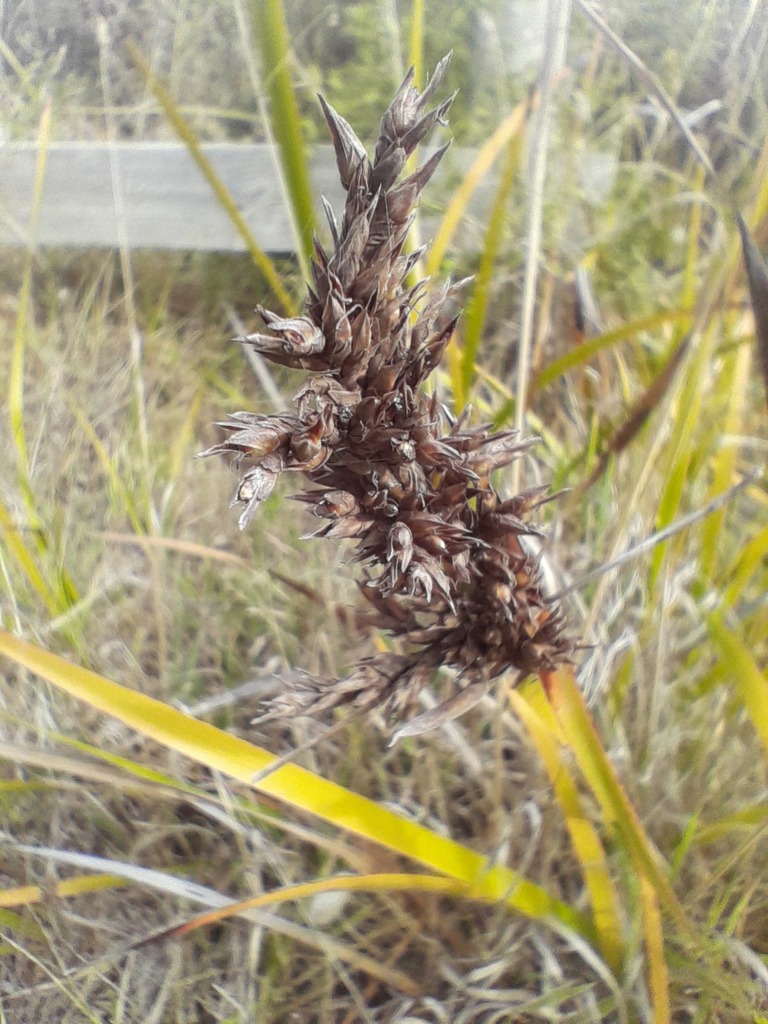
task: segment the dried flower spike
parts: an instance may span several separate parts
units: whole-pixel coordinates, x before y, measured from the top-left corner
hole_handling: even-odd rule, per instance
[[[312,372],[294,397],[295,413],[265,416],[240,411],[222,425],[229,435],[202,455],[232,452],[236,461],[249,463],[233,502],[244,505],[239,527],[246,527],[282,472],[300,472],[314,487],[297,495],[323,523],[312,535],[356,540],[356,559],[367,568],[361,590],[371,606],[373,623],[400,638],[403,652],[366,659],[343,681],[305,680],[274,701],[274,710],[315,714],[341,704],[378,708],[393,718],[407,717],[434,669],[446,665],[456,670],[461,687],[483,692],[489,680],[510,668],[531,672],[552,669],[570,650],[558,611],[540,590],[538,558],[524,539],[535,531],[526,518],[542,500],[540,488],[503,501],[490,481],[492,472],[509,464],[530,445],[510,431],[491,433],[489,426],[470,426],[466,415],[454,421],[421,386],[439,362],[458,319],[443,312],[456,289],[446,285],[427,294],[427,281],[410,287],[406,281],[420,254],[405,251],[413,208],[447,147],[441,148],[409,177],[399,179],[408,157],[436,123],[442,124],[453,97],[431,110],[423,109],[441,81],[449,58],[443,58],[423,93],[414,89],[411,69],[384,116],[372,163],[348,123],[321,99],[347,198],[340,226],[326,204],[333,245],[330,253],[317,241],[312,283],[303,316],[285,319],[258,308],[268,331],[239,339],[273,361]],[[451,703],[463,709],[468,702],[464,697]]]

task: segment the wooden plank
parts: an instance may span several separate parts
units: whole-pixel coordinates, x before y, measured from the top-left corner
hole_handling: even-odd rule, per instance
[[[185,147],[177,144],[143,143],[109,144],[61,142],[49,146],[42,201],[34,240],[32,236],[32,205],[37,148],[35,144],[0,145],[0,245],[28,245],[33,241],[42,246],[83,247],[116,247],[122,242],[130,248],[185,249],[216,251],[244,251],[244,246]],[[295,250],[272,149],[268,144],[210,144],[203,149],[234,198],[264,250],[275,253]],[[314,165],[314,183],[318,190],[338,202],[340,195],[330,147],[324,147]]]
[[[41,206],[33,237],[33,195],[37,144],[0,144],[0,246],[113,247],[216,251],[244,251],[244,246],[185,147],[179,144],[56,142],[49,147]],[[260,245],[268,253],[292,253],[295,248],[272,147],[267,144],[224,144],[204,145],[205,153],[234,197]],[[319,146],[314,152],[311,167],[315,196],[325,195],[339,212],[343,194],[338,183],[332,146]]]

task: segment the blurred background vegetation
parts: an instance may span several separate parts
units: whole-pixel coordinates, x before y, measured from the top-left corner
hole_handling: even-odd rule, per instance
[[[7,664],[2,686],[0,816],[6,837],[2,886],[17,895],[4,903],[0,966],[6,1020],[223,1021],[764,1021],[768,1016],[768,811],[763,704],[768,641],[768,500],[754,481],[731,504],[624,568],[578,590],[567,611],[585,646],[580,674],[605,748],[700,940],[674,921],[662,949],[649,948],[643,886],[613,821],[563,754],[621,891],[622,965],[606,965],[595,950],[537,920],[451,898],[365,896],[286,909],[315,944],[239,920],[119,958],[120,945],[191,913],[184,896],[133,884],[68,899],[47,895],[72,870],[18,848],[17,843],[87,853],[185,878],[236,897],[344,871],[397,870],[370,846],[265,801],[255,813],[225,781]],[[6,249],[0,255],[0,443],[0,613],[4,629],[284,754],[318,733],[317,723],[250,724],[278,676],[300,669],[338,677],[377,641],[356,628],[354,568],[332,544],[303,541],[305,515],[278,493],[244,536],[226,507],[236,480],[226,466],[192,459],[218,437],[212,424],[234,408],[270,410],[299,386],[288,370],[264,386],[231,338],[234,312],[253,330],[255,303],[275,304],[263,275],[244,254]],[[522,481],[572,489],[545,510],[548,554],[559,587],[717,497],[766,460],[765,409],[733,217],[741,209],[762,249],[768,241],[768,20],[760,0],[605,1],[600,14],[666,90],[714,166],[705,174],[649,84],[575,6],[553,97],[526,428],[542,437]],[[257,28],[268,5],[240,0],[18,0],[1,4],[0,135],[4,142],[175,140],[178,136],[127,45],[132,40],[200,141],[265,141],[280,135]],[[508,114],[534,94],[544,57],[542,0],[433,0],[285,1],[290,73],[307,151],[328,140],[315,93],[321,92],[368,144],[413,55],[422,81],[446,50],[454,54],[444,89],[459,90],[449,121],[456,148],[478,152]],[[585,910],[583,863],[570,845],[562,800],[500,693],[445,731],[392,747],[374,722],[353,722],[298,759],[309,768],[514,868],[581,912]],[[435,273],[481,275],[438,387],[447,402],[470,399],[478,417],[509,425],[517,410],[516,369],[538,123],[527,114],[509,160],[514,186],[495,211],[466,211]],[[423,984],[418,997],[369,979],[364,964],[327,953],[326,937],[401,968]],[[439,227],[466,181],[467,167],[451,155],[448,172],[425,197],[424,210]],[[218,818],[183,797],[161,798],[135,784],[141,769],[190,786],[217,802]],[[296,258],[274,261],[289,296],[300,300],[304,289]],[[689,331],[676,376],[663,374]],[[23,885],[39,885],[43,897],[18,896]]]

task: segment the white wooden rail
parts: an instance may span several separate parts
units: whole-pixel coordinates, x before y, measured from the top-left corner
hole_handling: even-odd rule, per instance
[[[111,247],[215,251],[245,251],[243,243],[184,145],[160,143],[107,143],[57,142],[48,147],[42,198],[36,218],[33,207],[37,144],[0,144],[0,246]],[[272,147],[267,144],[223,144],[204,145],[204,152],[231,193],[261,247],[269,253],[289,253],[296,249]],[[343,201],[331,146],[316,148],[310,165],[315,196],[326,196],[338,212]],[[450,152],[451,164],[467,164],[473,154]],[[477,213],[488,206],[488,184],[472,209]]]

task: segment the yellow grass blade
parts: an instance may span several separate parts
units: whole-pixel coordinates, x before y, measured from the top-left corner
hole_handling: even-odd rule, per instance
[[[702,225],[703,205],[702,201],[705,177],[703,167],[697,167],[693,194],[695,198],[691,205],[687,239],[687,249],[683,280],[682,304],[686,306],[692,306],[696,297],[698,275],[697,268]]]
[[[423,79],[424,47],[425,0],[412,0],[410,7],[409,54],[409,62],[414,68],[414,80],[417,88],[422,89],[424,85]]]
[[[3,931],[5,938],[9,938],[6,933],[11,930],[26,938],[38,941],[44,938],[44,931],[38,922],[32,920],[28,917],[0,907],[0,927]],[[0,954],[4,955],[9,951],[6,943],[0,943]],[[11,948],[11,952],[16,951]]]
[[[426,276],[432,276],[439,268],[448,247],[463,218],[470,199],[497,159],[515,137],[523,130],[527,120],[530,108],[529,103],[521,103],[508,115],[479,151],[472,165],[448,204],[440,226],[425,263]]]
[[[702,400],[706,389],[707,377],[715,335],[710,323],[705,323],[701,335],[697,340],[688,372],[682,376],[682,386],[677,396],[667,466],[664,472],[666,483],[660,499],[656,526],[661,530],[676,518],[686,487],[689,469],[695,451],[694,434],[699,421]],[[684,269],[681,305],[686,308],[693,305],[696,289],[697,260],[701,236],[702,202],[698,200],[692,203],[688,228],[686,265]],[[655,589],[668,545],[663,541],[655,550],[652,556],[649,577],[650,590]],[[703,182],[702,172],[700,167],[697,172],[697,185],[696,194],[700,195]],[[685,330],[681,327],[675,335],[675,346],[682,338]]]
[[[359,876],[339,876],[288,886],[229,904],[222,908],[200,914],[189,920],[164,932],[163,937],[178,937],[203,926],[215,923],[240,914],[244,911],[314,896],[320,893],[339,892],[378,892],[386,894],[397,892],[429,892],[441,895],[452,895],[471,899],[476,897],[473,889],[457,879],[431,875],[379,873]]]
[[[615,973],[619,970],[624,956],[624,946],[616,894],[610,874],[607,858],[598,834],[588,819],[579,796],[576,781],[569,773],[567,765],[561,754],[559,741],[549,723],[542,718],[521,692],[512,690],[508,695],[513,710],[523,722],[544,765],[565,818],[575,853],[579,860],[592,907],[592,915],[600,949],[606,961]]]
[[[171,443],[168,476],[169,483],[175,487],[189,459],[189,452],[193,439],[203,396],[203,389],[197,391],[189,405],[186,415],[180,429]]]
[[[51,886],[42,887],[31,885],[0,890],[0,907],[25,906],[42,902],[49,902],[52,897],[65,898],[125,886],[127,880],[115,875],[97,874],[76,877],[62,880]]]
[[[129,534],[110,531],[103,531],[98,534],[99,538],[110,543],[138,546],[147,549],[158,548],[172,551],[191,558],[217,561],[253,572],[253,563],[231,552],[221,549],[212,548],[193,541],[186,541],[175,538]]]
[[[656,891],[647,876],[640,874],[640,895],[648,968],[648,976],[654,1024],[667,1024],[671,1021],[669,994],[669,975],[665,957],[662,920]]]
[[[135,43],[129,39],[127,46],[133,61],[161,107],[165,115],[209,184],[217,200],[230,219],[245,245],[254,263],[264,276],[270,287],[288,315],[295,313],[295,302],[282,284],[282,280],[273,262],[257,242],[231,194],[202,149],[199,138],[182,114],[170,94],[154,73]]]
[[[763,571],[764,567],[768,562],[768,525],[755,534],[748,542],[744,544],[734,562],[725,575],[731,580],[724,592],[723,597],[726,604],[732,607],[736,603],[752,578],[759,572]]]
[[[170,895],[177,899],[189,900],[208,907],[225,908],[233,906],[232,901],[219,891],[187,880],[181,876],[88,854],[51,848],[20,845],[18,849],[25,854],[53,862],[93,869],[100,873],[100,869],[106,866],[112,867],[116,878]],[[339,960],[367,973],[385,984],[413,995],[419,991],[413,980],[404,973],[364,954],[349,945],[335,940],[326,932],[298,925],[284,918],[261,911],[234,909],[238,915],[291,939],[322,951],[329,960]],[[122,948],[121,955],[172,935],[173,928],[141,938]],[[8,915],[23,926],[27,924],[24,918],[0,908],[0,925],[4,915]],[[103,961],[95,960],[86,966],[93,970]],[[105,959],[112,960],[115,953],[109,953]]]
[[[729,628],[718,613],[707,616],[707,623],[711,636],[719,648],[722,662],[736,684],[737,691],[746,709],[761,740],[768,751],[768,675],[759,668],[751,652],[741,638],[737,630]]]
[[[506,210],[515,180],[522,148],[522,139],[518,133],[509,143],[507,156],[504,161],[498,186],[487,224],[478,272],[475,279],[473,291],[464,316],[462,326],[463,343],[460,362],[455,359],[450,365],[453,388],[454,406],[458,412],[469,402],[472,383],[475,374],[477,356],[485,322],[490,296],[491,283],[501,242]]]
[[[57,784],[52,782],[44,781],[21,780],[15,779],[13,780],[0,780],[0,797],[4,794],[17,793],[27,794],[28,793],[52,790],[57,788]],[[0,756],[2,756],[2,745],[0,745]]]
[[[563,925],[592,940],[593,929],[580,913],[550,895],[547,891],[507,868],[490,864],[484,856],[387,810],[367,799],[289,763],[260,780],[255,788],[270,796],[323,819],[336,826],[380,844],[431,869],[470,884],[478,897],[503,901],[526,916]],[[269,752],[189,716],[146,695],[125,688],[0,629],[0,652],[59,688],[176,751],[250,786],[254,777],[277,759]]]
[[[146,534],[146,526],[143,522],[132,493],[125,484],[114,459],[109,453],[83,411],[73,400],[69,400],[71,410],[90,442],[114,493],[120,496],[125,512],[137,534]]]
[[[0,541],[16,561],[32,587],[39,595],[52,615],[56,616],[62,612],[61,603],[56,593],[51,589],[38,568],[37,563],[32,553],[22,539],[18,527],[0,499]]]
[[[751,349],[747,346],[741,346],[725,356],[719,378],[721,393],[728,396],[726,414],[718,423],[718,433],[722,436],[736,436],[741,434],[751,367]],[[702,575],[710,580],[717,570],[718,555],[721,549],[720,540],[727,509],[723,508],[716,511],[705,519],[701,528],[701,552],[700,563]],[[708,502],[714,499],[733,485],[739,451],[735,445],[721,445],[716,448],[713,458],[713,479],[708,494]]]
[[[580,768],[601,806],[606,823],[616,827],[639,872],[647,878],[654,889],[663,908],[676,922],[684,934],[692,938],[694,932],[672,887],[666,865],[644,830],[636,811],[628,798],[602,745],[571,667],[563,666],[557,672],[545,674],[544,683],[564,734],[577,759]]]
[[[48,732],[49,738],[83,752],[100,761],[120,769],[119,774],[87,762],[78,762],[47,751],[31,751],[0,742],[0,757],[62,772],[81,778],[104,782],[117,788],[149,793],[154,797],[172,800],[184,799],[197,806],[208,808],[221,806],[221,799],[200,786],[149,768],[134,760],[69,737]],[[244,796],[230,793],[227,797],[226,812],[237,809],[236,817],[267,824],[327,852],[331,857],[344,860],[351,865],[354,858],[349,845],[343,838],[332,838],[322,823],[301,824],[286,817],[277,818],[271,807],[265,808]],[[48,757],[54,761],[51,766],[47,761]]]

